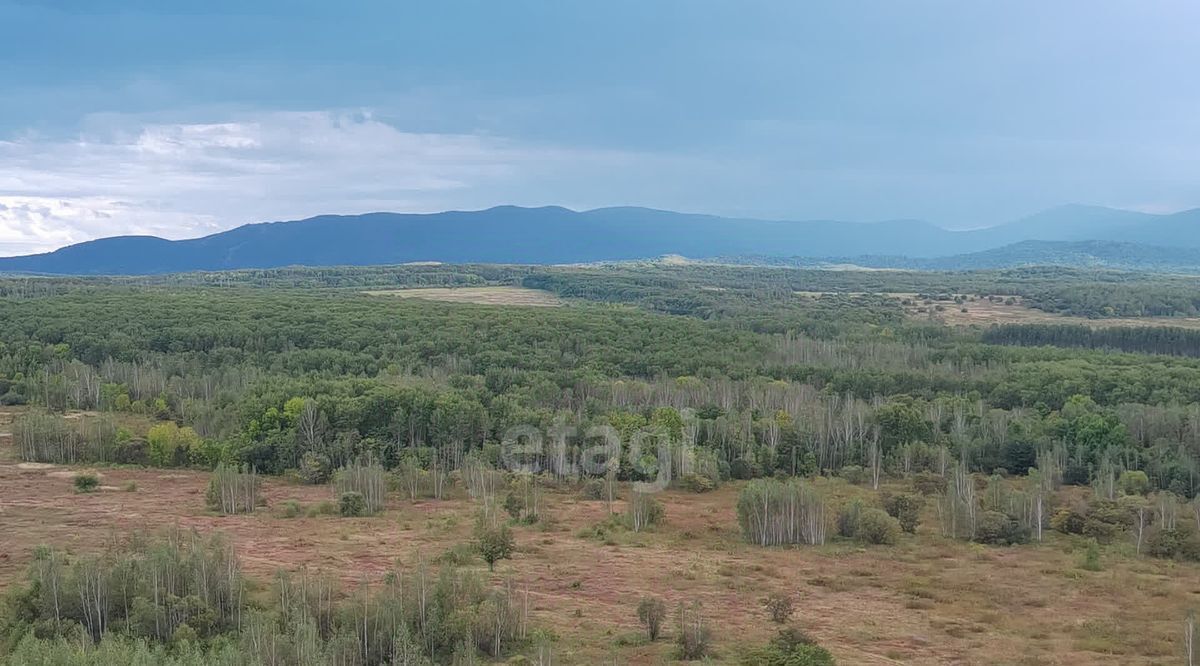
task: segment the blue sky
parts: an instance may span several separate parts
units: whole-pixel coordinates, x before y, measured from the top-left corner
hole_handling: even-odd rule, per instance
[[[26,253],[120,232],[191,237],[248,222],[375,210],[429,211],[502,205],[638,205],[739,216],[868,220],[916,217],[954,228],[995,224],[1059,204],[1077,202],[1160,212],[1200,206],[1200,39],[1200,3],[1184,0],[1153,2],[717,2],[698,0],[351,2],[268,1],[183,3],[161,0],[0,2],[0,254]]]

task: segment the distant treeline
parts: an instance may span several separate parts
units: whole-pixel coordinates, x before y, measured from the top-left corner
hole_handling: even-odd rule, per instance
[[[1078,347],[1092,349],[1112,349],[1131,352],[1196,357],[1200,357],[1200,331],[1176,327],[1112,327],[1094,328],[1085,325],[1071,324],[1009,324],[995,326],[986,330],[983,334],[984,343],[1029,346]]]

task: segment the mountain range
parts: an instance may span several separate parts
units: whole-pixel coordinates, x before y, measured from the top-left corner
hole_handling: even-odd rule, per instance
[[[922,221],[900,220],[866,223],[820,220],[795,222],[729,218],[632,207],[604,208],[579,212],[559,207],[526,208],[503,206],[477,211],[453,211],[429,214],[373,213],[349,216],[325,215],[297,221],[249,224],[200,238],[174,241],[148,236],[121,236],[79,243],[45,254],[0,258],[0,272],[67,274],[149,274],[305,265],[374,265],[412,262],[561,264],[642,259],[674,254],[690,257],[760,257],[773,264],[786,257],[796,264],[845,263],[878,267],[945,269],[994,267],[1043,263],[1185,270],[1200,269],[1200,209],[1164,215],[1070,204],[1006,224],[974,230],[948,230]]]

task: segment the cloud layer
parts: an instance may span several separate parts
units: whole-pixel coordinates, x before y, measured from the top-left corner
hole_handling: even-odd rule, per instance
[[[46,251],[75,242],[119,234],[150,234],[170,238],[194,237],[254,221],[300,218],[323,213],[353,213],[379,210],[428,211],[509,203],[543,203],[506,198],[505,192],[531,179],[550,178],[563,170],[615,169],[634,158],[620,153],[525,145],[488,135],[406,133],[365,113],[275,112],[247,115],[222,123],[143,123],[135,119],[108,119],[73,140],[53,140],[30,134],[0,145],[0,254],[21,254]]]

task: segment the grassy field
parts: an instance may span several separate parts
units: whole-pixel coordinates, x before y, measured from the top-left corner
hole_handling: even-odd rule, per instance
[[[370,295],[406,298],[416,298],[447,302],[505,306],[555,307],[563,305],[563,301],[555,295],[547,291],[507,286],[492,286],[488,287],[420,288],[367,291]]]
[[[953,326],[987,326],[995,324],[1080,324],[1094,327],[1109,326],[1158,326],[1200,329],[1200,318],[1178,317],[1135,317],[1092,319],[1051,313],[1026,306],[1017,299],[1011,304],[980,299],[959,304],[950,301],[927,304],[917,299],[915,294],[890,294],[899,300],[910,299],[914,304],[904,306],[905,313],[912,318],[923,320],[932,319]],[[936,305],[941,305],[944,310],[936,311]]]
[[[774,631],[760,603],[770,591],[785,591],[796,598],[796,620],[846,664],[900,664],[1145,665],[1181,662],[1183,617],[1200,599],[1200,566],[1133,557],[1128,545],[1106,546],[1098,573],[1079,568],[1084,542],[1054,533],[1042,544],[998,549],[948,540],[936,534],[934,510],[928,506],[917,536],[904,536],[898,546],[863,547],[845,542],[818,548],[762,549],[742,542],[734,512],[739,483],[701,495],[672,490],[662,494],[667,523],[648,534],[614,530],[597,538],[590,529],[608,519],[606,502],[585,500],[573,486],[547,492],[548,524],[516,527],[518,551],[513,560],[501,562],[492,578],[497,584],[510,577],[529,592],[534,623],[555,631],[557,664],[607,663],[654,664],[669,660],[672,648],[669,637],[647,645],[636,622],[635,607],[643,593],[658,594],[670,604],[699,600],[715,633],[718,663],[734,663],[745,648],[766,642]],[[250,576],[266,585],[275,570],[318,570],[341,579],[346,587],[379,579],[395,562],[410,566],[419,558],[432,560],[470,540],[475,506],[461,493],[448,500],[409,502],[392,493],[385,513],[371,518],[284,517],[281,510],[286,499],[310,505],[333,497],[327,487],[293,485],[275,477],[264,480],[268,507],[252,515],[218,516],[204,509],[207,472],[100,467],[101,491],[76,494],[71,479],[80,468],[16,463],[0,416],[0,524],[0,590],[19,580],[37,544],[57,544],[75,552],[95,551],[126,532],[180,526],[230,535]],[[874,497],[871,490],[832,480],[818,482],[835,498]]]

